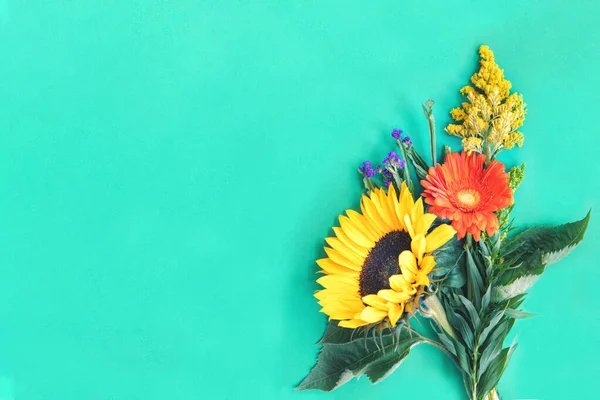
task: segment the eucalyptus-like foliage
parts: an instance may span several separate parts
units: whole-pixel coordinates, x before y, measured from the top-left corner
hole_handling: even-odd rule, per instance
[[[338,327],[336,322],[330,322],[324,336],[318,343],[322,345],[316,364],[306,378],[297,386],[298,390],[316,389],[326,391],[332,391],[355,377],[357,378],[364,374],[368,377],[371,382],[376,383],[388,376],[397,368],[408,355],[412,347],[422,343],[438,344],[422,336],[402,322],[394,328],[379,329],[375,328],[354,330]]]
[[[495,388],[508,364],[516,346],[516,342],[505,347],[505,341],[516,319],[526,318],[533,315],[519,309],[525,297],[525,292],[550,263],[556,262],[567,254],[582,241],[590,217],[589,213],[583,220],[559,226],[531,228],[503,241],[504,232],[499,232],[491,238],[485,236],[477,243],[469,237],[462,241],[464,257],[458,259],[456,270],[464,275],[465,284],[460,287],[444,286],[439,294],[451,331],[434,324],[439,339],[454,356],[463,375],[463,380],[471,400],[485,400]]]

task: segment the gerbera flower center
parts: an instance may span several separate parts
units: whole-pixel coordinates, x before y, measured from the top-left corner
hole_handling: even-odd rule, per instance
[[[363,264],[359,279],[360,293],[361,297],[371,294],[375,294],[382,289],[390,289],[389,278],[393,275],[401,273],[398,261],[399,254],[403,251],[411,249],[411,238],[408,232],[395,230],[388,233],[378,240],[375,245],[370,251]]]
[[[477,205],[480,200],[480,194],[476,191],[472,189],[468,189],[466,190],[462,190],[457,193],[457,198],[461,205],[468,207],[473,207]]]

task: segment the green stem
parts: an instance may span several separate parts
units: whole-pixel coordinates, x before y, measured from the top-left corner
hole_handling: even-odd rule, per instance
[[[477,376],[478,354],[478,349],[479,345],[478,340],[475,344],[475,347],[473,355],[472,379],[473,380],[472,397],[473,400],[477,400],[477,390],[478,380]]]
[[[398,144],[400,148],[402,155],[403,158],[405,162],[404,171],[404,178],[411,193],[414,193],[414,189],[411,178],[410,179],[409,158],[408,160],[406,149],[404,144],[399,140],[398,139]]]
[[[435,120],[433,112],[433,105],[436,103],[432,100],[427,100],[422,106],[424,114],[428,121],[429,130],[430,134],[430,141],[431,151],[432,165],[435,166],[436,164],[436,139],[435,124]]]
[[[443,351],[445,353],[458,364],[458,361],[454,355],[444,346],[438,342],[435,341],[424,337],[421,338],[424,342],[432,345]]]
[[[471,302],[473,299],[473,286],[470,278],[469,280],[469,274],[467,274],[467,297]],[[467,248],[468,247],[467,251],[471,251],[472,247],[472,234],[467,232],[466,235],[465,240]]]
[[[432,110],[431,113],[428,118],[428,120],[430,135],[431,150],[432,164],[434,167],[436,164],[436,140],[435,121],[434,116]]]
[[[454,361],[458,364],[458,360],[456,358],[445,346],[438,342],[422,335],[416,331],[411,329],[412,334],[416,335],[417,336],[425,343],[427,343],[434,346],[441,350],[445,353]]]

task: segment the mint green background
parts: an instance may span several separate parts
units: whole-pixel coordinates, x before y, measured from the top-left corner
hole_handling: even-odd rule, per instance
[[[392,148],[391,129],[398,126],[411,134],[419,150],[426,150],[426,128],[419,103],[435,98],[439,129],[448,122],[447,112],[460,101],[458,90],[476,69],[478,44],[489,43],[516,90],[523,93],[530,109],[524,128],[526,144],[505,161],[527,160],[527,179],[518,193],[515,216],[520,225],[573,221],[600,204],[597,117],[600,101],[598,2],[557,0],[332,2],[326,1],[30,1],[0,0],[0,399],[296,399],[418,398],[463,399],[461,382],[453,366],[437,350],[419,346],[391,378],[373,387],[366,379],[351,382],[334,393],[294,392],[293,387],[313,365],[325,319],[313,297],[316,259],[338,213],[356,206],[361,185],[354,168],[364,159],[379,160]],[[576,399],[597,397],[600,348],[598,226],[595,214],[585,242],[566,260],[552,267],[532,291],[525,308],[540,315],[516,325],[520,346],[499,387],[505,399]],[[457,141],[442,135],[439,140],[457,146]]]

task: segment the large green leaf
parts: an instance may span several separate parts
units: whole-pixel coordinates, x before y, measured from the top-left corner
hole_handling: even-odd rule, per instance
[[[509,266],[497,280],[493,295],[494,301],[501,301],[523,293],[536,281],[539,275],[543,273],[545,267],[559,261],[571,252],[583,239],[590,217],[590,211],[585,218],[579,221],[551,227],[533,227],[526,230],[505,242],[502,251],[502,257]]]
[[[333,320],[328,323],[327,328],[322,338],[319,340],[318,344],[344,344],[352,341],[361,339],[361,335],[357,334],[354,329],[343,328],[338,326],[338,322]]]
[[[372,383],[376,383],[384,379],[393,373],[400,365],[409,354],[410,349],[408,349],[400,354],[396,352],[388,353],[384,355],[369,365],[364,372]]]
[[[462,241],[457,240],[455,236],[442,247],[433,253],[436,263],[435,267],[431,274],[434,281],[438,282],[441,287],[456,288],[462,287],[466,283],[465,270],[465,252]]]
[[[344,344],[324,344],[319,354],[316,364],[308,375],[298,386],[297,390],[307,390],[314,389],[326,391],[333,390],[355,377],[365,374],[374,382],[381,380],[390,374],[404,359],[408,355],[411,348],[416,345],[425,341],[422,337],[403,326],[395,337],[391,335],[386,335],[374,338],[370,337],[359,340],[353,340]]]

